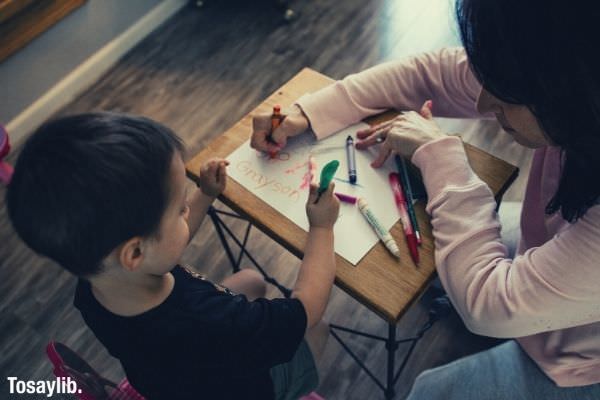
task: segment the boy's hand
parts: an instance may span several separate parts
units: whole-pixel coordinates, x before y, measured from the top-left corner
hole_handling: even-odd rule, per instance
[[[305,131],[309,126],[309,121],[298,105],[293,105],[285,115],[285,117],[278,128],[271,132],[271,114],[265,114],[255,115],[253,118],[253,129],[250,146],[257,150],[265,152],[276,152],[285,147],[288,138],[299,134]]]
[[[213,197],[217,197],[225,189],[227,176],[226,167],[230,164],[226,159],[214,158],[205,163],[200,170],[200,181],[199,186],[201,190],[206,196]]]
[[[329,229],[333,228],[339,213],[339,201],[335,195],[334,197],[334,183],[332,182],[327,189],[321,196],[316,204],[315,203],[318,196],[318,185],[314,184],[310,184],[310,192],[306,206],[306,210],[310,227],[319,227]]]

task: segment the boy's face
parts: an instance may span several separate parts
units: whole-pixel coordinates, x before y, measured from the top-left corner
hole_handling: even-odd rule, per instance
[[[167,208],[161,219],[159,230],[159,239],[147,239],[143,247],[144,257],[141,269],[147,273],[161,275],[167,273],[178,263],[189,240],[189,229],[187,221],[189,214],[189,207],[187,202],[185,166],[179,152],[175,151],[170,167],[169,176],[170,193]]]

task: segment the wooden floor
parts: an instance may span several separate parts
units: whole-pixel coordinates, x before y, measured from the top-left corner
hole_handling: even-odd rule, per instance
[[[303,67],[308,66],[334,78],[340,78],[378,63],[421,51],[460,44],[452,27],[452,4],[447,0],[344,0],[296,1],[293,6],[300,18],[290,24],[283,23],[279,12],[269,8],[268,3],[220,0],[199,9],[190,7],[181,11],[136,47],[99,81],[59,114],[69,114],[93,110],[113,110],[149,116],[173,128],[187,143],[190,155],[197,152]],[[49,340],[63,341],[81,353],[97,369],[113,379],[122,377],[122,370],[95,339],[71,304],[75,279],[51,262],[29,252],[12,231],[3,204],[0,216],[0,377],[17,376],[23,379],[43,379],[51,377],[51,369],[43,349]],[[470,334],[454,314],[435,325],[420,343],[397,385],[398,399],[405,397],[419,372],[491,346],[495,341]],[[381,392],[334,340],[330,339],[319,366],[322,371],[319,393],[328,399],[383,399]],[[463,132],[466,140],[521,167],[521,176],[504,198],[511,200],[521,200],[531,154],[513,142],[492,122],[443,121],[444,127],[452,132]],[[231,271],[210,222],[206,220],[183,258],[214,280],[220,280]],[[384,322],[336,288],[325,316],[329,321],[383,335],[388,331]],[[267,270],[289,286],[293,283],[300,262],[255,229],[251,235],[251,251]],[[384,378],[386,360],[384,346],[349,334],[348,341],[379,377]],[[412,335],[426,319],[430,296],[426,294],[407,314],[398,327],[399,335]],[[7,396],[7,381],[0,382],[0,398]],[[233,222],[234,229],[241,233],[243,224]],[[18,149],[9,158],[13,163]]]

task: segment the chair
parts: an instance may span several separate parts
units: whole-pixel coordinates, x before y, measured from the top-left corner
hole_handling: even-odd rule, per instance
[[[121,381],[118,385],[100,375],[84,360],[79,355],[62,343],[52,341],[47,345],[46,350],[48,356],[54,367],[54,376],[68,378],[69,377],[75,381],[81,393],[73,393],[80,400],[144,400],[146,399],[131,386],[126,378]]]
[[[73,394],[80,400],[145,400],[145,398],[132,387],[126,378],[121,381],[118,385],[111,381],[103,377],[98,373],[84,360],[79,355],[62,343],[51,341],[46,348],[47,354],[54,367],[53,373],[57,377],[69,377],[75,381],[80,392]],[[308,395],[298,400],[326,400],[313,391]]]

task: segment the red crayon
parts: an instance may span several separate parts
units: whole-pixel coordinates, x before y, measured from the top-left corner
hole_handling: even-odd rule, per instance
[[[411,224],[407,209],[407,202],[400,183],[400,178],[398,173],[389,173],[389,179],[394,195],[396,204],[400,213],[400,217],[411,256],[415,264],[419,264],[418,242],[414,231]]]

